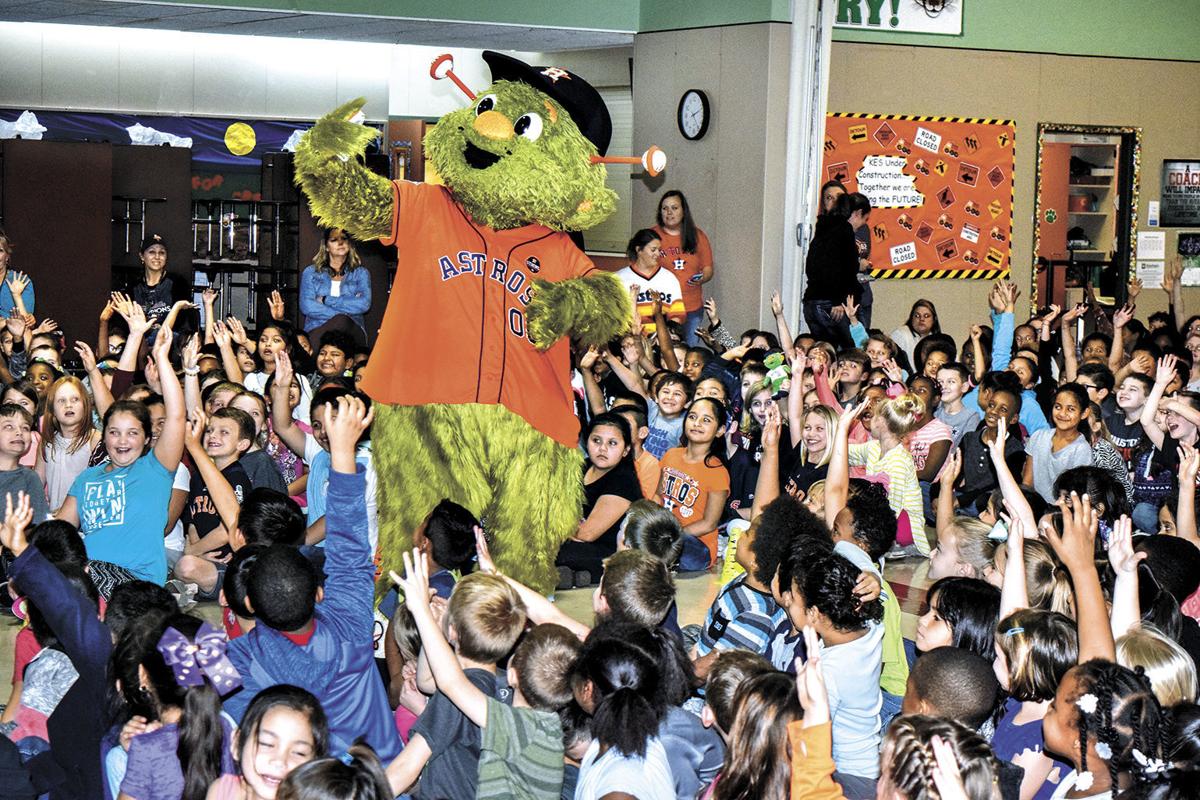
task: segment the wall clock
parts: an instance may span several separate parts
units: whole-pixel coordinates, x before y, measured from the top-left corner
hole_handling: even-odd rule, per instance
[[[710,103],[707,95],[703,90],[693,89],[685,92],[680,99],[677,112],[677,123],[680,131],[684,138],[693,141],[701,139],[706,133],[711,119],[711,112]]]

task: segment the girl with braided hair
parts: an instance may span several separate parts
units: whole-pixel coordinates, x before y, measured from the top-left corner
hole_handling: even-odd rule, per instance
[[[1169,759],[1168,721],[1143,670],[1131,670],[1108,660],[1094,659],[1071,669],[1064,678],[1044,720],[1043,727],[1047,748],[1068,759],[1074,764],[1074,771],[1065,776],[1054,795],[1054,799],[1069,797],[1108,800],[1119,791],[1138,784],[1160,780],[1174,765]]]

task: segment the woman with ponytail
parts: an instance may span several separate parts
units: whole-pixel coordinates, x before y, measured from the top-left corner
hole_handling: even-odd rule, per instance
[[[119,642],[113,656],[113,671],[130,713],[151,721],[147,731],[130,739],[127,767],[117,800],[204,800],[210,784],[225,774],[237,774],[230,745],[234,724],[221,711],[221,697],[241,686],[240,677],[225,654],[226,635],[197,618],[179,613],[157,624],[133,627]]]
[[[582,761],[575,796],[576,800],[600,800],[612,794],[644,800],[672,800],[676,797],[675,786],[665,748],[656,736],[666,712],[666,693],[671,688],[665,685],[658,664],[650,654],[625,638],[614,635],[601,626],[588,635],[573,672],[572,681],[576,702],[591,716],[592,741]]]

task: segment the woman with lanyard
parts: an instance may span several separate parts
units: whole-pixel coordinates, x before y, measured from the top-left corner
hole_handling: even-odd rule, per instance
[[[702,285],[712,280],[714,274],[713,259],[710,243],[705,233],[695,225],[686,198],[679,190],[670,190],[661,198],[657,214],[657,224],[652,228],[660,237],[659,265],[675,274],[680,284],[686,314],[685,329],[685,342],[690,347],[702,346],[697,331],[704,314]]]
[[[180,312],[185,309],[190,299],[190,286],[186,281],[167,272],[168,251],[163,237],[158,234],[151,234],[140,244],[139,255],[143,269],[142,278],[133,286],[130,294],[133,301],[141,306],[147,319],[152,322],[152,330],[162,322],[178,303]],[[192,332],[198,328],[198,314],[186,314],[173,321],[171,326],[176,333]]]

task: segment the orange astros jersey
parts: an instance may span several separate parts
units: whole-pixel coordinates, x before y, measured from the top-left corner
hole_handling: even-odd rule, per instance
[[[534,428],[568,447],[576,446],[580,428],[573,412],[568,340],[564,337],[546,351],[538,351],[528,339],[525,313],[534,279],[557,281],[584,276],[596,268],[567,235],[536,224],[499,232],[474,222],[443,186],[395,180],[392,229],[383,244],[396,244],[399,262],[382,325],[362,387],[375,402],[404,405],[483,403],[504,405],[527,420]]]

